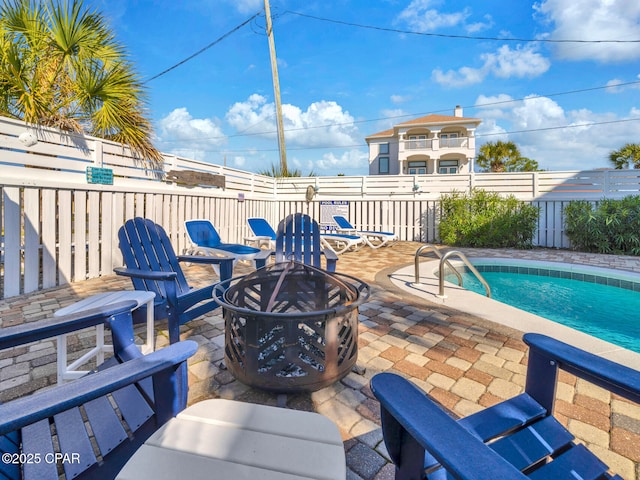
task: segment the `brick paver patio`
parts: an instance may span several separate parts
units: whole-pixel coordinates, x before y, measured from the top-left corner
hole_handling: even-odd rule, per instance
[[[288,395],[288,408],[316,411],[330,417],[339,427],[345,443],[349,479],[393,479],[393,467],[388,461],[379,426],[379,408],[368,387],[369,379],[380,371],[394,371],[409,378],[457,415],[463,416],[522,392],[526,367],[526,347],[520,340],[522,333],[451,309],[433,304],[398,290],[387,279],[388,274],[412,262],[419,243],[403,242],[391,248],[344,253],[338,263],[338,270],[361,278],[372,286],[371,299],[360,308],[359,365],[367,370],[364,375],[352,373],[332,386],[310,394]],[[557,417],[583,442],[626,479],[640,479],[640,407],[564,373],[558,387]],[[214,396],[258,403],[276,404],[277,396],[250,388],[237,381],[221,366],[223,325],[219,310],[183,326],[182,336],[197,341],[201,348],[189,363],[190,404]],[[53,340],[0,353],[0,402],[55,384],[55,344]],[[94,293],[131,288],[129,279],[107,276],[0,302],[1,326],[45,318],[58,309]],[[519,257],[584,263],[640,271],[640,259],[548,250],[498,252]],[[212,274],[208,267],[191,266],[186,269],[187,276],[194,285],[211,282]],[[91,342],[91,333],[83,332],[72,340],[70,349],[77,358]],[[167,345],[166,325],[160,322],[156,329],[157,348]],[[497,252],[482,250],[468,253],[486,256]],[[250,271],[242,265],[236,273]]]

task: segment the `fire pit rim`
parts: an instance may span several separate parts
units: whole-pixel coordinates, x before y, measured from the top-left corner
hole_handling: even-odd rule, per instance
[[[338,315],[355,308],[359,306],[370,297],[371,290],[370,285],[354,276],[348,274],[335,272],[330,272],[299,262],[292,261],[280,263],[291,263],[303,265],[304,267],[321,273],[329,277],[343,277],[356,282],[356,285],[350,283],[350,285],[356,289],[358,296],[353,302],[347,305],[339,305],[330,309],[316,310],[305,312],[295,312],[295,318],[301,318],[328,315]],[[246,275],[233,277],[218,283],[213,287],[212,293],[220,307],[239,313],[242,313],[254,316],[258,314],[263,317],[278,318],[282,318],[286,319],[291,317],[291,313],[283,312],[266,312],[237,306],[228,302],[226,298],[226,294],[233,282],[241,281]],[[270,264],[256,270],[256,272],[270,267],[277,264]]]

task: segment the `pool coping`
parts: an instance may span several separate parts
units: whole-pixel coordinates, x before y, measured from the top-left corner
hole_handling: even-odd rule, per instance
[[[445,282],[445,297],[439,297],[439,280],[435,274],[439,266],[439,260],[420,261],[420,284],[415,284],[415,265],[408,265],[395,271],[388,276],[392,284],[401,290],[433,303],[444,306],[523,332],[541,333],[550,336],[631,368],[637,369],[640,364],[640,354],[552,321],[470,291],[449,282]],[[510,259],[495,257],[490,260],[507,263]],[[551,265],[557,262],[543,262]],[[614,270],[600,268],[599,270]],[[580,265],[574,265],[576,269]]]

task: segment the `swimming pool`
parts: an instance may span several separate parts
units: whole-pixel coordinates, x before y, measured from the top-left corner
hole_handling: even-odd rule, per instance
[[[640,275],[608,269],[556,263],[497,259],[475,259],[471,261],[491,287],[492,299],[562,324],[596,337],[640,353]],[[485,295],[484,286],[469,272],[464,270],[463,279],[464,288]],[[457,285],[456,276],[448,273],[445,279]]]

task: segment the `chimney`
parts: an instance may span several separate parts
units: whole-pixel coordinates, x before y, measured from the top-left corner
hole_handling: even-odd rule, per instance
[[[454,116],[457,117],[463,117],[463,110],[461,106],[457,104],[454,110]]]

